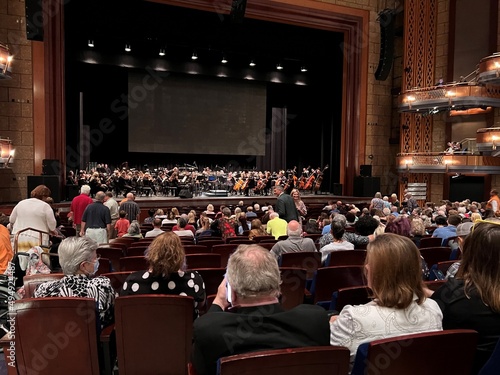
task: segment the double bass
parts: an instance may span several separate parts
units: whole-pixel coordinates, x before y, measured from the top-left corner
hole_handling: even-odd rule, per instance
[[[319,191],[323,178],[324,172],[330,166],[326,165],[323,169],[318,175],[313,189],[315,192],[318,191]]]
[[[304,190],[308,190],[313,188],[314,186],[314,182],[316,178],[317,170],[315,170],[308,178],[305,184],[304,189]]]
[[[298,185],[298,189],[300,190],[304,190],[305,186],[305,185],[307,181],[306,171],[309,172],[310,166],[308,166],[305,170],[304,168],[302,175],[299,180]]]

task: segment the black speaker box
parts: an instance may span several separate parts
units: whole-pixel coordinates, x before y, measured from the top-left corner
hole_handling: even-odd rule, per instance
[[[380,191],[380,177],[363,177],[359,176],[354,178],[354,196],[361,197],[373,197],[376,193]]]
[[[245,14],[246,8],[247,0],[233,0],[232,2],[230,14],[231,20],[234,23],[241,23],[243,20]]]
[[[44,37],[43,17],[44,17],[42,6],[42,0],[26,0],[25,3],[26,27],[26,35],[28,40],[43,41]]]
[[[61,175],[61,164],[59,160],[55,159],[43,159],[42,162],[42,175],[57,175],[57,176]]]
[[[72,199],[79,195],[80,187],[79,185],[66,185],[65,190],[65,197],[66,201],[72,201]]]
[[[365,177],[371,177],[372,175],[372,166],[370,165],[360,165],[360,176]]]
[[[333,195],[342,195],[342,192],[343,188],[342,184],[338,183],[333,183]]]
[[[385,9],[379,13],[380,31],[381,40],[379,62],[377,69],[374,75],[377,80],[385,80],[387,79],[391,69],[394,57],[395,22],[395,15],[391,9]]]
[[[181,189],[179,192],[179,197],[182,198],[192,198],[193,196],[193,194],[187,189]]]
[[[60,179],[58,175],[43,175],[41,176],[28,176],[27,183],[27,197],[30,198],[32,190],[39,185],[44,185],[48,187],[51,191],[51,196],[56,204],[61,201],[60,186]]]

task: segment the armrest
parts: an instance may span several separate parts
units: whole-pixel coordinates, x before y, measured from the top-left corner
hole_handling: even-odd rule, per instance
[[[115,331],[114,329],[116,325],[112,324],[102,329],[100,336],[100,340],[104,365],[104,374],[109,375],[113,374],[113,369],[116,359],[116,348]]]

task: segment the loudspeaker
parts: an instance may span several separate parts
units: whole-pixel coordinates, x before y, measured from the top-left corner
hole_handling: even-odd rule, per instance
[[[361,177],[359,176],[354,178],[354,196],[361,197],[373,197],[376,193],[380,191],[380,177]]]
[[[342,195],[342,192],[343,188],[342,184],[338,183],[333,183],[333,195]]]
[[[247,0],[233,0],[232,2],[230,14],[231,20],[234,23],[241,23],[243,20],[245,14],[246,8]]]
[[[51,191],[51,196],[56,204],[61,201],[60,187],[60,179],[58,175],[43,175],[41,176],[28,176],[27,185],[27,197],[30,198],[32,190],[39,185],[44,185],[48,187]]]
[[[65,196],[65,200],[68,201],[72,201],[72,199],[79,195],[80,190],[80,186],[78,185],[66,185],[65,188],[65,192],[66,192]]]
[[[25,0],[26,27],[26,31],[27,39],[37,41],[43,41],[44,37],[44,33],[43,18],[44,18],[42,6],[42,0]]]
[[[58,175],[58,177],[61,173],[61,164],[59,160],[55,159],[43,159],[42,162],[42,175]]]
[[[371,177],[372,175],[372,166],[370,165],[360,165],[360,176],[365,177]]]
[[[192,198],[193,196],[193,194],[187,189],[181,189],[179,192],[179,197],[182,198]]]
[[[376,80],[386,80],[391,69],[394,57],[395,22],[395,16],[393,10],[389,9],[385,9],[379,13],[380,33],[381,37],[379,63],[376,72],[374,73]]]

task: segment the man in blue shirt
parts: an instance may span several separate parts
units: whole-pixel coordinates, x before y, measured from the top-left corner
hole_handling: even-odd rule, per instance
[[[447,242],[448,238],[455,237],[456,233],[457,225],[461,223],[461,217],[458,215],[450,215],[447,221],[448,225],[446,226],[440,227],[434,230],[432,237],[442,238],[442,242],[441,246],[447,246]]]

